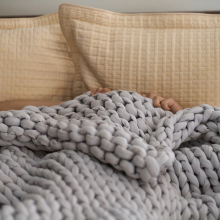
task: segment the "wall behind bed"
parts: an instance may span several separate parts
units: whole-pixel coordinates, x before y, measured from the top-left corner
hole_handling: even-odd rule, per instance
[[[108,10],[116,12],[153,12],[195,12],[220,13],[220,0],[64,0],[66,1],[60,0],[0,0],[0,17],[19,17],[40,15],[52,13],[58,11],[58,8],[61,3],[69,3],[87,6],[99,8]]]

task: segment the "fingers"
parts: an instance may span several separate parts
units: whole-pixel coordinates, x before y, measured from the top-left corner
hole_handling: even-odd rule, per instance
[[[96,88],[92,90],[90,94],[91,96],[94,95],[97,89],[98,88]]]
[[[184,110],[183,109],[179,104],[175,103],[171,108],[171,112],[175,113],[174,114],[180,110]]]
[[[111,91],[111,90],[107,88],[103,88],[99,87],[100,88],[93,89],[90,94],[91,96],[96,94],[99,93],[105,93]]]
[[[100,93],[101,93],[101,92],[103,88],[100,87],[96,89],[96,93],[94,94]]]
[[[170,109],[171,104],[171,100],[168,98],[167,98],[161,101],[161,108],[166,111],[169,111]]]
[[[105,87],[102,91],[102,93],[105,93],[111,91],[110,89],[106,88]]]
[[[164,99],[161,103],[161,107],[165,110],[170,111],[175,114],[176,112],[183,109],[176,101],[171,98],[166,98],[168,99]]]
[[[152,99],[156,96],[154,93],[151,92],[147,94],[147,98],[148,97]]]
[[[164,98],[160,96],[155,95],[154,93],[150,92],[149,94],[148,92],[147,96],[145,95],[147,94],[140,94],[144,97],[147,97],[151,98],[153,101],[153,106],[155,107],[159,107],[166,111],[173,111],[171,112],[175,113],[181,109],[183,108],[177,104],[172,98]]]
[[[165,99],[164,98],[160,96],[155,96],[153,99],[153,103],[154,107],[161,107],[161,101]]]
[[[101,92],[102,88],[98,87],[100,88],[95,88],[91,93],[91,95],[95,95],[95,94],[99,93],[100,90]]]
[[[152,99],[153,101],[153,106],[156,107],[161,107],[161,101],[165,99],[164,98],[160,96],[158,96],[151,92],[150,91],[147,95],[145,94],[140,94],[144,97],[148,97]]]

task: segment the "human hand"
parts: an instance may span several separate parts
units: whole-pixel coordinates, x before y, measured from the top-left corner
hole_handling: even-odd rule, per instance
[[[152,99],[153,101],[153,106],[155,107],[159,107],[166,111],[170,111],[175,114],[178,111],[183,109],[180,105],[171,98],[164,98],[160,96],[155,95],[155,94],[150,92],[151,93],[145,94],[140,94],[144,97],[148,97]]]
[[[107,88],[102,88],[100,87],[92,90],[90,96],[91,94],[91,96],[96,94],[99,93],[105,93],[111,91],[111,90]]]

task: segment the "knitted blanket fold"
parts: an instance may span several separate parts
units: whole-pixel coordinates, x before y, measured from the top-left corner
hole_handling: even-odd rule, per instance
[[[135,92],[118,90],[92,96],[88,92],[69,101],[51,107],[43,106],[26,106],[21,110],[0,111],[0,219],[113,219],[218,219],[220,215],[220,185],[219,181],[220,171],[220,108],[211,106],[206,104],[178,111],[176,114],[159,108],[153,108],[152,99],[143,97]]]

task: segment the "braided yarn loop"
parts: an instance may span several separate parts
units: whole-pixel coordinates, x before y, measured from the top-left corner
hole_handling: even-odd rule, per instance
[[[26,106],[21,110],[0,111],[0,219],[58,219],[121,219],[154,219],[220,219],[220,213],[220,108],[205,104],[179,111],[175,114],[169,111],[153,107],[152,99],[144,97],[135,92],[118,90],[92,96],[88,92],[73,99],[51,107],[43,106]]]

